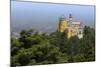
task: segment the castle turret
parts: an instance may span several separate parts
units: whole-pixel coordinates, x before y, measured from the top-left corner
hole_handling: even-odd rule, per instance
[[[66,18],[62,17],[59,19],[58,31],[60,32],[64,32],[67,27],[68,23]]]
[[[72,21],[73,19],[72,14],[69,14],[68,21],[68,27],[71,27]]]
[[[59,19],[58,30],[60,32],[66,32],[67,38],[69,38],[73,36],[78,36],[78,38],[82,38],[83,36],[83,30],[81,22],[76,22],[74,21],[73,23],[73,18],[71,14],[70,13],[68,19],[64,18],[66,17],[62,17]]]
[[[72,21],[72,14],[69,14],[69,21]]]

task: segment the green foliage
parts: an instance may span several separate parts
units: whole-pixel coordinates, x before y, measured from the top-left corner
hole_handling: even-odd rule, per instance
[[[11,38],[11,45],[12,43],[11,47],[11,51],[12,55],[11,53],[12,57],[14,55],[16,55],[22,44],[23,43],[21,43],[17,40],[19,39]]]
[[[36,31],[36,32],[32,30],[22,30],[20,33],[20,37],[18,38],[11,38],[11,66],[22,66],[29,65],[46,64],[54,64],[61,63],[76,62],[93,61],[95,60],[95,30],[92,28],[85,26],[84,29],[84,37],[81,39],[80,39],[76,36],[74,36],[69,39],[67,39],[66,31],[62,33],[60,32],[54,32],[47,35],[46,33],[38,34],[40,33]]]
[[[92,28],[85,26],[84,31],[84,36],[81,43],[81,53],[84,55],[85,61],[94,61],[95,59],[95,30]]]
[[[69,47],[69,50],[67,51],[71,51],[69,53],[70,55],[74,55],[78,54],[80,50],[80,44],[81,46],[80,41],[80,39],[76,36],[74,36],[70,38],[67,46]]]

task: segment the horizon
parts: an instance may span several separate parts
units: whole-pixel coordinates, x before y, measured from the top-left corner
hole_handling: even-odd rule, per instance
[[[95,27],[95,6],[91,5],[93,6],[80,5],[64,4],[59,4],[43,3],[29,2],[15,1],[11,1],[11,30],[12,32],[16,30],[19,31],[19,30],[31,28],[34,29],[44,32],[52,32],[56,30],[57,29],[57,25],[59,20],[59,17],[63,16],[68,18],[68,15],[71,14],[72,14],[73,18],[73,21],[80,22],[81,22],[86,25],[93,27]]]

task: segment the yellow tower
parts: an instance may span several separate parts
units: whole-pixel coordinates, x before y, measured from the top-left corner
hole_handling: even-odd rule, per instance
[[[70,36],[71,38],[73,33],[71,28],[68,28],[68,34],[67,32],[68,38],[69,40]]]
[[[71,14],[69,14],[69,16],[68,20],[65,18],[61,18],[59,19],[58,30],[60,32],[66,32],[67,38],[69,39],[71,37],[76,35],[77,36],[80,38],[84,37],[83,36],[82,31],[83,33],[83,29],[81,29],[81,23],[79,22],[73,22],[73,19]]]
[[[68,23],[66,18],[60,18],[59,20],[58,31],[60,32],[64,32],[66,30]]]

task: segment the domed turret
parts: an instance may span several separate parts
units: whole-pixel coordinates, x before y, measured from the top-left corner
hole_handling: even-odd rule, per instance
[[[67,19],[64,17],[60,17],[59,20],[58,31],[60,32],[64,32],[66,28],[68,23],[67,24]]]

